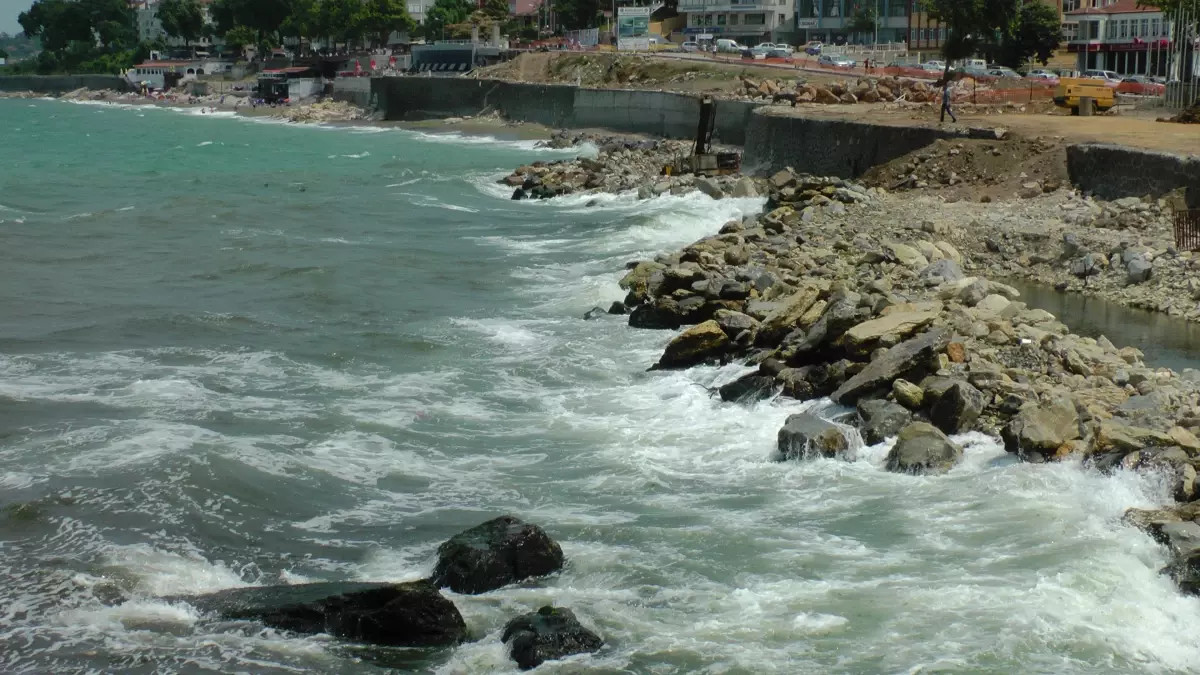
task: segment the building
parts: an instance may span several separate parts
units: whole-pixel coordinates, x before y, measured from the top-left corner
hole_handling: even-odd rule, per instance
[[[931,17],[923,3],[918,0],[910,0],[908,8],[905,42],[910,52],[935,52],[940,50],[947,36],[947,28]]]
[[[158,10],[158,0],[130,0],[130,6],[136,7],[136,24],[139,41],[151,41],[164,40],[169,46],[176,47],[193,46],[203,48],[213,45],[214,41],[202,36],[188,43],[178,38],[168,37],[157,14]],[[206,23],[212,23],[209,6],[211,0],[198,0]]]
[[[795,20],[799,43],[818,41],[828,44],[861,43],[865,44],[906,42],[909,28],[908,16],[912,0],[797,0]],[[855,33],[850,27],[860,7],[874,8],[877,30],[869,33]]]
[[[794,0],[678,0],[677,11],[686,17],[686,24],[682,31],[688,36],[711,35],[713,39],[729,38],[753,45],[763,41],[778,42],[795,42],[795,30],[793,18],[795,9]]]
[[[1067,43],[1068,52],[1077,54],[1077,70],[1101,69],[1114,71],[1123,75],[1146,74],[1166,76],[1172,59],[1171,23],[1160,9],[1139,6],[1138,0],[1079,0],[1078,7],[1068,10],[1067,14],[1077,25],[1076,35]]]

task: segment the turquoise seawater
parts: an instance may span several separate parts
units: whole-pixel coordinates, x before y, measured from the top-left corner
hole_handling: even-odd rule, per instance
[[[621,317],[581,320],[587,309],[623,297],[616,284],[627,261],[676,248],[760,207],[760,201],[670,197],[639,202],[630,195],[513,203],[494,180],[519,164],[571,154],[533,149],[532,142],[375,128],[297,126],[175,110],[0,99],[0,646],[0,671],[7,673],[377,673],[387,668],[440,673],[515,672],[498,637],[507,619],[550,602],[571,608],[608,642],[601,653],[545,665],[539,673],[1185,673],[1200,665],[1200,601],[1180,596],[1157,571],[1166,557],[1148,538],[1118,523],[1123,509],[1162,502],[1167,492],[1154,478],[1012,463],[993,439],[968,434],[966,462],[945,477],[915,478],[882,471],[887,445],[863,449],[858,461],[775,462],[776,429],[806,404],[779,400],[748,407],[723,404],[706,390],[746,371],[742,366],[647,373],[670,334],[629,329]],[[245,585],[322,580],[408,580],[429,574],[436,546],[457,531],[504,512],[539,523],[561,542],[570,562],[562,575],[478,596],[452,595],[477,640],[449,651],[386,654],[200,615],[171,596]]]

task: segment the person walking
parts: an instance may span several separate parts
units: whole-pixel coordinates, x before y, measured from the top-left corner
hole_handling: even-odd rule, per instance
[[[957,123],[957,120],[951,108],[951,98],[949,80],[943,83],[942,105],[941,112],[941,121],[944,122],[945,116],[948,114],[951,118],[953,123]]]

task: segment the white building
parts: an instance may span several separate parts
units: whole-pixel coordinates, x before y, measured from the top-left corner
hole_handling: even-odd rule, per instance
[[[192,46],[201,47],[208,47],[215,43],[220,44],[221,40],[214,41],[204,37],[200,37],[190,43],[178,38],[168,37],[157,14],[158,8],[158,0],[143,0],[137,4],[136,21],[139,41],[155,41],[161,39],[171,46],[176,47]],[[199,0],[205,23],[211,23],[211,17],[208,6],[210,0]]]
[[[678,11],[686,16],[685,34],[692,36],[700,34],[712,35],[714,39],[729,38],[751,46],[763,41],[790,41],[795,30],[793,19],[795,9],[794,0],[678,0]]]

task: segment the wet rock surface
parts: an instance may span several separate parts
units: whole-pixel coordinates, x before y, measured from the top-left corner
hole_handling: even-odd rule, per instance
[[[510,656],[524,670],[535,668],[547,661],[561,659],[571,655],[598,651],[603,645],[603,639],[582,625],[571,610],[559,607],[545,606],[534,612],[513,619],[506,625],[502,634],[502,642],[509,644]]]
[[[454,645],[467,639],[467,628],[459,612],[451,602],[440,594],[436,586],[425,581],[398,584],[333,582],[231,589],[204,595],[178,598],[202,611],[228,619],[258,621],[272,628],[308,634],[325,633],[344,639],[382,645],[416,647],[437,647]]]
[[[435,584],[466,595],[482,593],[530,578],[544,576],[560,570],[564,562],[564,557],[560,546],[539,526],[525,522],[513,516],[502,516],[457,534],[438,548],[438,558],[431,580]]]

